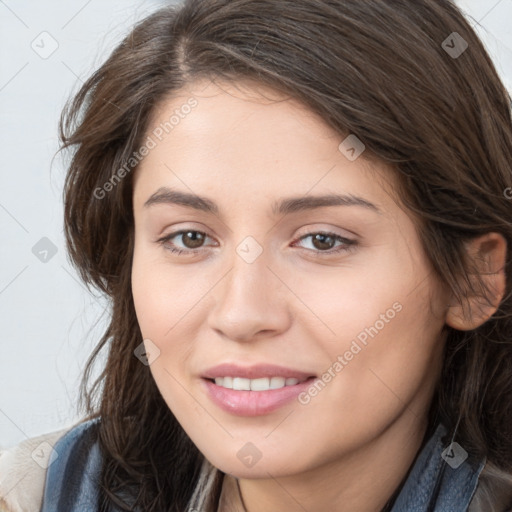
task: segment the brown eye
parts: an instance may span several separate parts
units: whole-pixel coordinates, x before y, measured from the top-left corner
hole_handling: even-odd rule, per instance
[[[320,250],[327,250],[331,249],[334,245],[335,241],[334,237],[326,234],[318,233],[312,237],[312,242],[314,247]]]
[[[302,236],[296,243],[300,242],[302,247],[304,248],[314,255],[323,256],[327,256],[343,252],[355,247],[358,243],[354,240],[348,239],[334,233],[324,232],[315,232]],[[305,247],[304,242],[308,241],[311,247]]]
[[[198,251],[204,244],[205,239],[209,238],[205,233],[194,230],[181,230],[167,235],[156,241],[172,252],[180,254],[185,253],[193,253]]]
[[[203,233],[196,231],[188,231],[180,233],[182,237],[182,241],[186,248],[192,249],[200,247],[204,241],[205,237]]]

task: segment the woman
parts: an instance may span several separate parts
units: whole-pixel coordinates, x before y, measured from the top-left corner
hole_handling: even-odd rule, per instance
[[[42,502],[42,510],[261,511],[506,511],[512,508],[512,305],[511,298],[512,188],[512,127],[510,99],[478,37],[449,0],[392,1],[320,0],[188,0],[178,8],[166,7],[142,21],[84,85],[64,113],[61,126],[62,147],[74,149],[65,187],[65,227],[70,255],[84,281],[112,298],[112,322],[91,357],[83,380],[85,420],[51,443],[44,480],[28,491]],[[100,378],[87,388],[91,367],[103,347],[109,356]]]

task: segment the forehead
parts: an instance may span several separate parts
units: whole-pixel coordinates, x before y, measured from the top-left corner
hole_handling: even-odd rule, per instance
[[[383,194],[383,185],[393,179],[389,170],[361,157],[354,161],[348,160],[338,147],[347,135],[341,135],[325,123],[323,119],[297,100],[273,90],[251,82],[234,83],[201,81],[191,84],[160,103],[154,110],[145,136],[151,138],[154,146],[144,158],[138,168],[135,177],[135,195],[154,193],[155,187],[176,185],[192,193],[212,195],[233,191],[244,197],[243,191],[249,191],[252,196],[286,196],[295,194],[340,192],[361,194],[363,188],[367,195]],[[226,201],[235,197],[223,197]]]
[[[341,137],[326,125],[322,119],[297,100],[261,85],[250,82],[231,83],[221,82],[199,81],[191,84],[160,103],[154,110],[147,132],[164,131],[161,137],[163,143],[178,146],[183,144],[186,150],[193,144],[214,150],[222,150],[224,155],[230,150],[244,152],[256,147],[260,149],[261,156],[268,155],[274,156],[287,151],[292,146],[298,152],[305,137],[311,140],[328,139],[331,154],[336,148],[335,142]],[[305,151],[311,148],[309,144],[303,147]]]

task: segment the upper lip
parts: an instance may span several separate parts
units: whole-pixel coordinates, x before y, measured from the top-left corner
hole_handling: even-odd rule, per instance
[[[276,377],[276,376],[288,378],[296,378],[300,380],[306,379],[314,376],[314,374],[286,367],[270,364],[259,364],[243,367],[233,363],[223,363],[205,370],[201,376],[208,379],[214,379],[218,377],[238,377],[251,379]]]

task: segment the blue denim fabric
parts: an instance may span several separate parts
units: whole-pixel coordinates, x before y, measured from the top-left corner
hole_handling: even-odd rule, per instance
[[[53,448],[57,454],[57,459],[48,467],[43,498],[42,512],[96,512],[99,508],[99,487],[97,483],[101,470],[101,456],[99,448],[94,436],[94,429],[90,429],[98,419],[94,419],[83,423],[73,428],[55,443]]]
[[[467,512],[469,505],[477,486],[479,476],[485,464],[485,460],[474,461],[470,458],[465,459],[460,465],[453,463],[463,459],[451,461],[454,468],[446,462],[441,455],[449,443],[443,439],[447,431],[442,425],[438,425],[437,429],[418,455],[392,508],[392,512]],[[91,427],[99,419],[95,419],[76,426],[59,439],[53,448],[59,456],[48,468],[41,512],[97,512],[99,508],[99,490],[98,481],[101,471],[101,455]],[[113,507],[110,512],[116,512]]]
[[[462,448],[448,451],[447,455],[451,455],[451,465],[441,456],[450,443],[443,440],[446,430],[443,425],[439,425],[418,456],[394,505],[391,512],[466,512],[477,487],[480,474],[485,465],[485,460],[474,460],[469,457],[462,462],[465,452]]]

